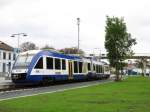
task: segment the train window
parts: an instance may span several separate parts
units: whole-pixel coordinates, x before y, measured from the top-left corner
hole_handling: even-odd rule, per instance
[[[47,69],[53,69],[53,58],[47,57],[46,59],[46,63]]]
[[[93,71],[95,71],[95,64],[93,64]]]
[[[101,69],[103,69],[101,65],[100,68],[100,73],[103,73],[103,70]]]
[[[101,73],[101,65],[98,66],[99,70],[99,73]]]
[[[83,62],[79,62],[79,73],[82,73],[82,68]]]
[[[107,65],[105,68],[106,73],[107,72],[109,71],[109,67]]]
[[[88,71],[91,71],[91,65],[92,64],[88,63]]]
[[[98,65],[96,65],[96,73],[98,73]]]
[[[66,70],[66,63],[65,59],[62,59],[62,69],[65,70]]]
[[[102,67],[102,73],[104,73],[104,67]]]
[[[101,69],[101,65],[99,68],[100,69],[99,72],[102,73]]]
[[[59,70],[60,68],[61,70],[61,66],[60,59],[56,58],[55,58],[55,69]]]
[[[43,57],[41,57],[38,61],[35,67],[35,69],[43,69]]]
[[[74,73],[78,73],[78,62],[76,61],[74,61]]]

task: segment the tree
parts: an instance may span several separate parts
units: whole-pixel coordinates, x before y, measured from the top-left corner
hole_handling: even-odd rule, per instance
[[[78,49],[75,47],[70,47],[72,48],[68,48],[60,49],[59,51],[65,54],[78,54]],[[79,52],[79,54],[83,55],[84,53],[84,51],[80,49]]]
[[[44,50],[55,50],[55,48],[46,44],[45,46],[40,49]]]
[[[107,56],[109,60],[111,68],[112,67],[114,67],[116,72],[115,71],[116,77],[116,81],[118,81],[120,80],[119,75],[120,77],[120,72],[123,68],[122,63],[128,57],[133,55],[133,51],[132,51],[131,47],[136,44],[136,39],[131,38],[131,34],[127,32],[127,28],[123,18],[113,17],[112,18],[108,16],[107,17],[105,31],[105,47],[107,52]]]
[[[144,58],[140,58],[142,59],[139,59],[135,61],[136,63],[137,68],[141,68],[142,74],[140,75],[144,76],[146,74],[143,72],[146,72],[146,67],[150,68],[148,60]]]
[[[30,42],[25,42],[21,44],[21,51],[24,51],[22,52],[30,50],[35,50],[39,48],[37,47],[36,46],[34,43]]]

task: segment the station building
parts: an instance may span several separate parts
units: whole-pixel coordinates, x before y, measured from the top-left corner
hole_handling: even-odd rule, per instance
[[[14,48],[1,41],[0,42],[0,77],[2,77],[6,75],[8,75],[9,71],[10,72],[14,62],[17,55],[17,53],[16,53]]]

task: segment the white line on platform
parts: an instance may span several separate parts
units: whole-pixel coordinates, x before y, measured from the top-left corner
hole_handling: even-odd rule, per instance
[[[33,94],[21,96],[14,97],[2,99],[0,99],[0,101],[8,100],[13,99],[24,97],[33,96],[45,94],[50,93],[63,92],[64,91],[76,89],[88,87],[97,85],[107,83],[114,82],[112,81],[106,81],[108,82],[104,82],[93,84],[83,86],[73,87],[75,88],[62,89],[48,92],[44,92]]]

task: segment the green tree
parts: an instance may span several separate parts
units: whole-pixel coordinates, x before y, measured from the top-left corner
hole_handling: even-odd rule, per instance
[[[139,59],[135,61],[136,63],[137,68],[140,68],[142,72],[142,74],[140,75],[144,76],[145,74],[144,73],[144,69],[145,71],[147,67],[150,68],[149,63],[149,62],[146,58],[142,58],[140,59]],[[144,62],[145,64],[147,66],[144,66]]]
[[[120,80],[119,75],[121,75],[120,72],[123,69],[122,62],[130,56],[133,55],[133,51],[132,51],[131,47],[136,44],[136,39],[131,38],[131,34],[127,32],[127,28],[123,18],[113,17],[112,18],[108,16],[107,17],[105,31],[105,47],[107,52],[107,56],[109,60],[110,64],[111,67],[115,68],[116,80],[117,81],[119,81]]]
[[[46,44],[45,46],[40,49],[44,50],[55,50],[55,48]]]
[[[72,48],[68,48],[60,49],[59,51],[65,54],[78,54],[78,49],[75,47],[70,47]],[[84,51],[80,49],[79,52],[80,55],[83,55],[84,53]]]
[[[35,50],[39,48],[33,43],[31,42],[25,42],[23,43],[22,43],[20,47],[21,47],[21,51],[24,51],[22,52],[30,50]]]

